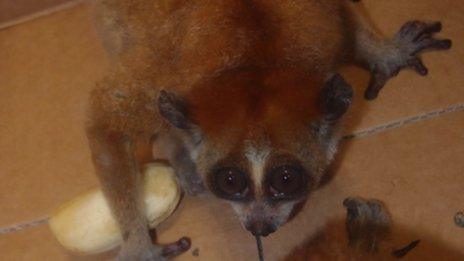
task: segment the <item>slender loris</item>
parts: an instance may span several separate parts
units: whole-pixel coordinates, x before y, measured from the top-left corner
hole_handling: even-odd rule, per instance
[[[97,23],[104,44],[114,65],[107,77],[98,83],[90,98],[87,132],[94,165],[107,199],[122,231],[124,241],[118,260],[164,260],[188,249],[188,241],[184,239],[166,246],[152,244],[143,212],[144,207],[140,197],[140,165],[150,159],[145,152],[150,151],[155,141],[168,157],[185,192],[193,195],[207,191],[229,202],[246,229],[256,236],[265,236],[274,232],[294,215],[298,215],[298,208],[318,186],[334,156],[340,136],[340,120],[351,104],[353,92],[350,86],[337,71],[342,64],[353,63],[370,71],[372,76],[365,93],[365,99],[375,99],[385,83],[402,69],[410,68],[425,76],[428,72],[418,56],[422,51],[450,49],[452,41],[433,38],[441,29],[441,23],[415,21],[407,22],[393,38],[383,37],[369,26],[362,14],[362,4],[347,0],[104,0],[98,2]]]

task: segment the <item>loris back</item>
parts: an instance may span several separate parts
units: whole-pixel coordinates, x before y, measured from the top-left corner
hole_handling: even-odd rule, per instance
[[[100,15],[98,20],[106,47],[112,55],[131,71],[141,73],[147,72],[155,80],[154,84],[164,87],[177,84],[190,85],[198,79],[238,67],[276,67],[289,66],[324,74],[334,70],[344,53],[343,46],[349,42],[346,38],[350,23],[346,11],[345,0],[286,0],[197,0],[193,1],[179,0],[147,1],[140,0],[130,1],[102,1]]]

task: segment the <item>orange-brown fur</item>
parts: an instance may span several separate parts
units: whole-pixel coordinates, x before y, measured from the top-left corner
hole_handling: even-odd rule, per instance
[[[175,170],[192,178],[196,171],[205,179],[212,165],[222,159],[243,155],[249,142],[258,149],[269,147],[272,151],[270,158],[275,161],[288,155],[299,160],[312,176],[312,187],[316,187],[333,155],[335,141],[339,138],[334,124],[329,127],[326,118],[327,111],[321,99],[321,89],[342,63],[354,58],[367,61],[371,50],[375,50],[376,35],[368,29],[363,29],[354,16],[348,0],[108,0],[100,0],[98,4],[96,20],[105,46],[114,64],[108,76],[98,83],[91,95],[87,131],[95,168],[113,212],[121,227],[125,241],[119,259],[161,259],[161,248],[152,246],[150,242],[140,196],[139,166],[150,159],[145,153],[151,150],[153,139],[158,139]],[[183,98],[175,103],[187,104],[188,130],[174,127],[158,109],[161,90],[176,95]],[[203,150],[194,151],[200,132],[204,143]],[[360,39],[367,39],[364,49],[354,43]],[[168,103],[165,113],[173,113]],[[310,126],[320,127],[318,131],[312,130]]]
[[[291,137],[300,124],[306,124],[296,119],[308,116],[308,121],[318,115],[318,108],[314,107],[319,88],[316,84],[324,81],[327,74],[336,68],[343,44],[344,16],[334,14],[343,12],[344,6],[343,1],[273,1],[201,0],[127,1],[101,1],[97,21],[100,25],[103,40],[116,65],[108,77],[100,82],[91,96],[88,134],[97,171],[107,196],[111,198],[112,209],[133,208],[132,215],[140,214],[142,206],[134,206],[133,202],[138,202],[136,189],[138,166],[144,159],[120,159],[147,149],[153,136],[169,128],[156,111],[156,98],[160,89],[173,90],[180,94],[191,94],[191,101],[198,110],[194,118],[210,137],[215,137],[217,122],[227,116],[229,131],[261,120],[269,128],[289,132],[285,136]],[[208,96],[215,91],[214,80],[223,80],[219,76],[235,71],[245,71],[234,83],[226,81],[231,86],[224,92],[215,92],[226,98]],[[146,227],[143,218],[134,216],[127,225],[126,213],[115,213],[124,231],[139,231]],[[116,140],[106,138],[110,133],[128,144],[110,144]],[[259,99],[260,103],[249,116],[252,102]],[[119,161],[136,161],[132,166],[122,165]],[[251,88],[240,87],[240,81],[248,82]],[[224,102],[215,108],[214,100]],[[285,120],[278,124],[270,118]],[[130,239],[130,232],[126,232],[125,239]],[[280,144],[290,144],[284,140],[279,140]],[[288,82],[297,83],[289,88]],[[247,117],[243,118],[240,112],[244,112]],[[120,173],[109,177],[114,172]],[[293,105],[287,109],[286,104]]]
[[[103,17],[99,19],[124,25],[123,29],[114,25],[117,30],[105,31],[102,38],[122,43],[110,51],[115,58],[115,68],[105,81],[100,82],[91,99],[92,112],[96,122],[106,128],[153,132],[162,121],[158,119],[154,109],[146,106],[151,103],[154,107],[158,89],[173,89],[180,93],[189,92],[197,82],[219,74],[223,71],[244,67],[269,68],[294,68],[307,74],[316,74],[320,77],[334,71],[339,64],[341,49],[344,44],[343,33],[347,20],[338,14],[345,8],[343,1],[264,1],[211,0],[193,1],[168,0],[160,1],[120,1],[103,1]],[[142,117],[151,114],[155,117]],[[116,15],[113,10],[119,10]],[[121,114],[132,115],[127,117]]]

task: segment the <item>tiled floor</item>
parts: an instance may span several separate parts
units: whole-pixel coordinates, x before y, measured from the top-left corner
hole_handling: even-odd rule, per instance
[[[69,6],[75,4],[72,2],[78,2],[75,0],[0,0],[0,28],[2,28],[17,24],[23,21],[31,20],[36,17],[44,15],[52,12],[55,10],[63,9]]]
[[[87,260],[91,258],[76,257],[63,250],[52,237],[45,224],[14,230],[19,223],[30,224],[47,216],[62,202],[97,184],[92,172],[87,145],[82,127],[87,95],[94,82],[103,75],[109,64],[92,28],[89,5],[82,5],[0,31],[0,254],[2,260]],[[347,141],[344,160],[334,181],[316,193],[300,216],[264,241],[267,257],[273,261],[297,245],[326,218],[336,218],[343,216],[342,199],[354,195],[384,200],[391,212],[397,232],[404,231],[404,243],[420,237],[422,244],[408,257],[412,260],[464,260],[464,229],[454,226],[453,215],[464,208],[464,107],[453,107],[459,111],[444,113],[435,117],[417,118],[418,122],[400,126],[388,127],[382,131]],[[424,59],[430,70],[430,75],[423,78],[411,72],[404,72],[388,84],[377,101],[366,103],[358,92],[355,105],[350,114],[353,124],[349,125],[349,133],[398,122],[404,119],[464,103],[464,15],[464,1],[436,0],[364,0],[378,26],[390,35],[408,19],[442,20],[444,25],[443,35],[453,39],[455,47],[449,52],[425,54]],[[166,242],[188,234],[192,239],[194,248],[201,250],[199,258],[186,253],[178,260],[256,260],[254,241],[240,226],[230,209],[221,202],[206,198],[186,198],[179,209],[161,228],[159,234],[160,240]],[[364,87],[367,83],[367,74],[358,69],[348,68],[346,74],[353,85]],[[109,259],[110,253],[90,260]],[[314,213],[321,213],[318,218],[313,218]]]

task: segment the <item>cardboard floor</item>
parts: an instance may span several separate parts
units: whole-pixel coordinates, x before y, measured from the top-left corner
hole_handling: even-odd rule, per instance
[[[410,71],[404,71],[389,83],[375,102],[364,102],[361,92],[357,94],[354,106],[348,115],[352,119],[346,134],[355,133],[360,135],[345,142],[343,160],[333,181],[314,194],[301,215],[276,233],[264,239],[266,260],[279,260],[304,241],[307,236],[322,226],[324,222],[341,218],[345,215],[341,203],[348,195],[379,199],[385,202],[391,212],[396,232],[403,232],[401,240],[405,243],[421,238],[421,244],[408,256],[407,260],[464,260],[464,229],[455,225],[453,219],[456,213],[464,210],[464,1],[442,0],[364,0],[374,20],[386,34],[391,35],[406,21],[412,19],[443,21],[443,37],[452,38],[454,45],[451,51],[425,54],[423,58],[430,71],[429,77],[421,77]],[[52,236],[43,220],[61,203],[96,185],[83,128],[84,114],[88,93],[95,81],[103,76],[109,65],[92,25],[90,5],[84,4],[5,29],[0,32],[0,260],[109,260],[114,253],[91,257],[78,257],[62,249]],[[192,251],[180,256],[177,260],[256,260],[256,251],[253,238],[243,230],[229,207],[223,202],[206,196],[198,198],[185,198],[178,210],[158,231],[160,242],[168,242],[188,235],[192,240]],[[356,68],[346,68],[344,73],[353,85],[366,86],[369,74]],[[6,17],[6,9],[1,8],[0,17]],[[199,255],[192,255],[196,248]]]

